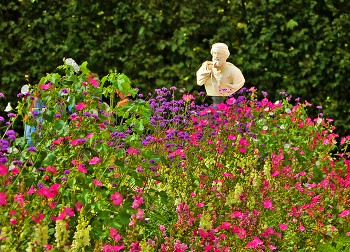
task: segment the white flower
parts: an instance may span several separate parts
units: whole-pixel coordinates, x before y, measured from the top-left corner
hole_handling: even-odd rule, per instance
[[[65,60],[65,63],[68,65],[73,66],[73,67],[75,71],[75,72],[79,72],[80,71],[80,67],[78,65],[72,58],[69,58]]]
[[[272,116],[273,114],[273,112],[268,112],[270,113],[268,114]]]
[[[263,130],[267,130],[268,128],[268,126],[263,126]]]
[[[4,111],[7,112],[11,111],[12,109],[11,104],[10,106],[10,101]]]
[[[284,125],[282,125],[279,127],[283,130],[285,128]]]
[[[92,115],[94,115],[98,116],[98,111],[94,109],[90,109],[89,113]]]
[[[290,145],[289,144],[285,144],[284,148],[287,149],[291,148],[290,147]]]
[[[24,94],[28,93],[29,91],[29,85],[25,84],[27,85],[24,85],[21,89],[21,93]]]
[[[267,107],[263,110],[267,112],[268,110],[269,112],[269,107]]]
[[[290,112],[291,114],[291,109],[290,108],[286,108],[285,111],[285,113],[289,114]]]
[[[275,105],[279,105],[280,101],[276,101],[275,104]]]
[[[317,124],[321,124],[322,120],[320,117],[317,121]]]

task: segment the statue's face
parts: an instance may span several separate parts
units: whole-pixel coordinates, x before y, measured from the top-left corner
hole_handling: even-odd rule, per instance
[[[226,61],[225,57],[224,52],[223,52],[220,50],[215,50],[215,48],[212,52],[212,56],[213,66],[216,68],[221,67]]]

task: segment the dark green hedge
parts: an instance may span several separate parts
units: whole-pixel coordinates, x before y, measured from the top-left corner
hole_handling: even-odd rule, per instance
[[[116,69],[130,77],[133,85],[145,93],[164,86],[186,87],[188,91],[199,90],[204,87],[197,87],[195,74],[202,62],[211,58],[210,51],[211,44],[215,42],[223,42],[228,44],[231,54],[228,60],[238,66],[246,77],[246,87],[254,86],[269,93],[272,99],[279,99],[279,91],[284,91],[296,98],[306,99],[314,105],[309,112],[317,116],[316,105],[322,105],[324,115],[330,118],[336,119],[337,133],[341,135],[350,134],[348,128],[350,107],[348,84],[350,76],[349,49],[348,45],[350,36],[349,15],[350,5],[349,1],[331,0],[318,1],[302,0],[254,0],[250,1],[176,0],[124,1],[76,0],[28,0],[16,1],[2,0],[0,4],[0,60],[1,90],[7,98],[0,100],[1,110],[19,91],[21,86],[26,83],[24,75],[29,73],[31,84],[36,83],[42,75],[53,71],[56,66],[62,63],[63,57],[76,59],[77,63],[88,61],[90,70],[101,75],[107,74],[109,70]]]

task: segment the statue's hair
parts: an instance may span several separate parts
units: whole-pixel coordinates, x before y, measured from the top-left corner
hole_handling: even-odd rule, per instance
[[[216,43],[212,45],[211,54],[213,54],[213,51],[214,49],[222,51],[224,54],[226,60],[229,57],[230,53],[228,49],[228,46],[226,44],[222,43]]]

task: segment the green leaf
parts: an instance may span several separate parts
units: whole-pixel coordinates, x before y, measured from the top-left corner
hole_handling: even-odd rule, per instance
[[[166,192],[165,191],[161,191],[159,194],[161,199],[161,201],[163,204],[167,204],[168,202],[168,196]]]

